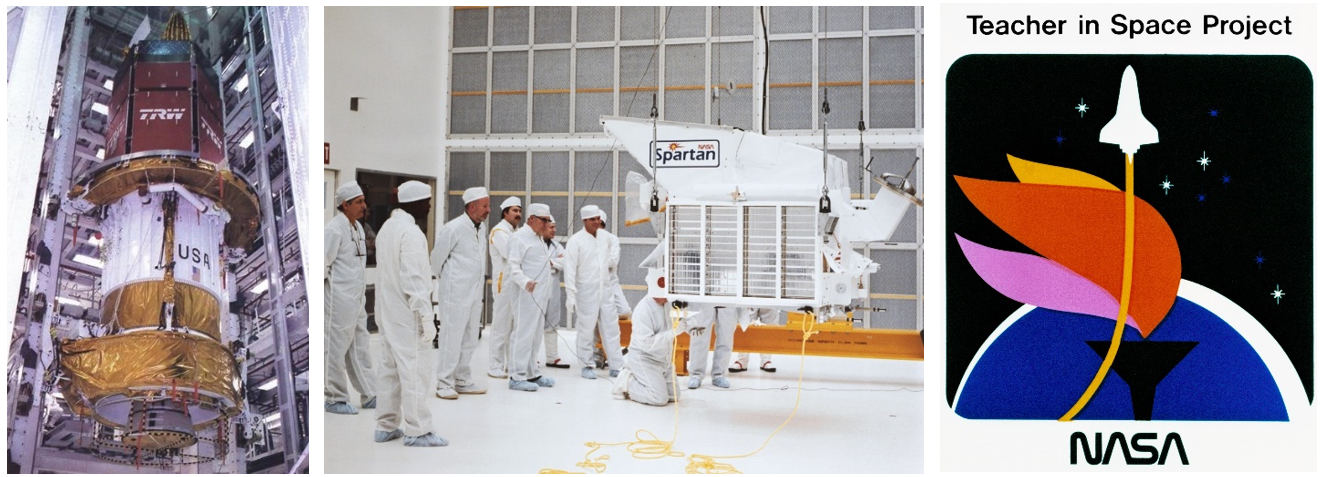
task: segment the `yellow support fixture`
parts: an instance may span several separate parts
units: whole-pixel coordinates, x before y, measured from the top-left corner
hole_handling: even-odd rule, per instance
[[[813,356],[909,360],[923,361],[923,344],[919,331],[882,329],[855,329],[850,321],[830,322],[815,324],[818,334],[811,336],[805,344],[805,355]],[[802,323],[806,316],[800,313],[788,312],[788,324],[783,326],[752,326],[742,332],[738,327],[734,334],[733,352],[740,352],[799,355],[803,336]],[[688,375],[687,367],[690,338],[688,334],[677,336],[674,360],[678,375]],[[620,323],[622,345],[628,345],[632,323],[623,319]]]

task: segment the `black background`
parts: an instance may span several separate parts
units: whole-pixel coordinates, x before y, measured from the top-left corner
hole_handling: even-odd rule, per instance
[[[1116,145],[1098,143],[1098,132],[1114,115],[1122,73],[1129,64],[1135,68],[1144,115],[1159,131],[1159,143],[1142,146],[1135,156],[1135,195],[1155,207],[1173,229],[1182,256],[1182,278],[1203,285],[1233,301],[1257,319],[1287,352],[1313,403],[1312,186],[1312,78],[1306,66],[1290,56],[1089,55],[979,55],[960,58],[949,70],[947,85],[947,302],[947,398],[950,406],[963,375],[984,340],[1020,305],[988,287],[975,273],[958,247],[954,233],[993,248],[1033,254],[983,216],[958,189],[952,175],[992,180],[1016,181],[1005,155],[1087,172],[1125,189],[1124,155]],[[1204,171],[1196,161],[1206,152],[1211,164]],[[1285,293],[1279,303],[1270,296],[1277,286]],[[1082,116],[1074,107],[1083,100],[1089,109]],[[1166,179],[1174,184],[1166,195],[1160,185]]]

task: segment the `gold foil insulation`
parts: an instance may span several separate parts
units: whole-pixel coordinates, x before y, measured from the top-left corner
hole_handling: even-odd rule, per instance
[[[231,215],[231,220],[225,227],[225,242],[228,246],[246,248],[251,245],[257,236],[260,213],[258,198],[253,187],[240,177],[211,163],[184,157],[148,156],[119,161],[104,169],[96,171],[91,178],[71,189],[70,198],[80,198],[77,192],[86,191],[82,198],[98,206],[110,203],[147,185],[174,183],[179,184],[195,194],[206,197],[220,204]]]
[[[199,421],[197,408],[211,411],[212,418],[194,423],[194,430],[202,430],[221,416],[231,417],[240,413],[240,395],[236,368],[229,350],[215,341],[178,332],[148,331],[62,342],[60,363],[70,381],[63,383],[64,394],[73,411],[81,415],[90,416],[107,425],[122,428],[126,423],[112,422],[89,408],[104,399],[118,395],[128,398],[177,399],[187,402],[190,409],[194,409],[194,419]]]
[[[163,31],[160,36],[160,40],[175,41],[191,41],[191,34],[188,25],[181,12],[176,11],[171,14],[168,20]]]
[[[168,292],[165,281],[145,281],[127,284],[108,293],[103,300],[102,324],[110,326],[113,330],[161,326],[161,305],[167,301]],[[174,282],[175,326],[182,326],[220,340],[220,303],[215,296],[203,288],[186,283]]]
[[[195,435],[176,431],[146,431],[140,432],[128,431],[121,441],[130,446],[148,450],[175,449],[187,447],[196,443],[197,439]]]

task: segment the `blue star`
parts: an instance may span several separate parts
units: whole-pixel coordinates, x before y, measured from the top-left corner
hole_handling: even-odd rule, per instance
[[[1217,109],[1210,109],[1208,114],[1212,117],[1218,117],[1219,110]]]
[[[1200,193],[1196,195],[1196,201],[1200,203],[1204,203],[1206,199],[1206,195],[1204,193]]]
[[[1058,134],[1054,139],[1060,148],[1061,144],[1067,139],[1061,134],[1060,129]]]
[[[1258,268],[1262,269],[1262,265],[1263,265],[1265,261],[1265,257],[1262,254],[1262,250],[1255,258],[1255,264],[1256,262]]]
[[[1222,184],[1226,187],[1230,182],[1231,181],[1231,177],[1225,172],[1221,179]]]

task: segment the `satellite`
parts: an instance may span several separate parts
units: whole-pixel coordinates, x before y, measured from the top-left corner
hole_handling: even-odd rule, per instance
[[[737,128],[623,117],[604,117],[600,120],[607,134],[619,140],[652,178],[630,173],[626,225],[650,222],[662,241],[641,267],[664,269],[669,300],[699,304],[811,312],[820,322],[843,318],[869,296],[865,276],[879,270],[879,265],[853,248],[890,239],[911,205],[923,206],[907,178],[887,173],[874,180],[883,186],[874,198],[852,200],[847,162],[823,151]]]

